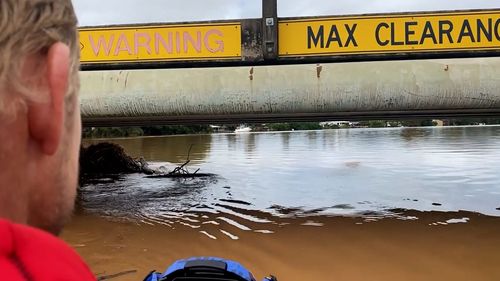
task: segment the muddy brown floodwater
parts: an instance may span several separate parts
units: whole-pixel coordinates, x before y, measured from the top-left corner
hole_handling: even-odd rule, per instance
[[[97,277],[128,271],[137,271],[111,280],[141,280],[152,270],[164,271],[174,260],[195,256],[216,256],[237,260],[250,269],[259,280],[271,273],[281,281],[310,280],[440,280],[500,280],[500,127],[464,127],[453,128],[350,130],[264,134],[193,136],[112,140],[136,156],[142,155],[154,165],[169,167],[184,160],[187,147],[194,143],[191,169],[201,168],[203,172],[218,174],[213,178],[190,180],[148,179],[140,175],[131,175],[82,187],[77,214],[62,236],[84,257]]]
[[[243,230],[214,216],[202,218],[195,217],[188,220],[192,226],[179,226],[174,229],[167,226],[112,222],[93,216],[77,216],[63,236],[89,263],[94,272],[100,276],[136,269],[137,273],[124,276],[116,280],[141,280],[153,269],[163,270],[177,259],[193,256],[218,256],[240,261],[258,276],[262,277],[271,273],[283,280],[295,281],[304,280],[430,280],[500,280],[500,219],[466,213],[418,213],[419,220],[406,221],[395,219],[367,222],[360,218],[322,217],[291,219],[278,219],[266,217],[274,222],[264,226],[264,231],[259,232],[263,226],[258,223],[245,225],[248,229]],[[446,224],[446,221],[458,217],[469,217],[468,223]],[[215,222],[203,227],[204,231],[213,235],[212,239],[200,234],[196,227],[206,222]]]

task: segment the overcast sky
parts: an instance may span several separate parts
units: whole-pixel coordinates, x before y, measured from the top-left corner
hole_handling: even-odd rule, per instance
[[[74,4],[81,26],[115,24],[165,22],[171,22],[226,19],[253,18],[261,16],[261,0],[121,0],[73,0]],[[352,14],[367,13],[417,11],[465,9],[490,8],[500,8],[500,0],[308,0],[278,0],[279,17]]]

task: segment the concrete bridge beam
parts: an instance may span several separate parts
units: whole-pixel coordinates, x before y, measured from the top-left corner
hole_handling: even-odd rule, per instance
[[[451,115],[494,115],[500,113],[500,57],[477,58],[392,61],[264,66],[252,67],[234,67],[107,71],[87,71],[81,73],[82,83],[81,95],[82,115],[85,124],[94,126],[105,125],[138,125],[154,123],[208,123],[299,120],[319,119],[324,120],[370,118],[386,118]]]

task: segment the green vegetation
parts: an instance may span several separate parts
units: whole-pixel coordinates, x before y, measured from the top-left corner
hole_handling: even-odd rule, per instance
[[[420,119],[416,120],[375,120],[356,122],[352,123],[346,122],[331,122],[327,123],[309,122],[276,123],[268,124],[252,125],[253,131],[279,131],[335,129],[350,128],[356,127],[367,128],[400,127],[414,127],[437,126],[439,122],[429,119]],[[214,129],[207,125],[191,125],[189,126],[160,126],[138,127],[126,127],[122,128],[118,127],[104,128],[84,128],[83,133],[83,138],[106,138],[129,137],[152,136],[172,135],[193,134],[205,134],[214,133]],[[500,118],[469,118],[467,119],[445,119],[440,121],[446,126],[477,125],[482,124],[491,125],[500,124]],[[233,132],[237,125],[220,126],[217,132]]]
[[[437,126],[438,124],[435,120],[429,119],[419,119],[415,120],[375,120],[365,121],[359,122],[359,127],[379,128],[384,127],[420,127]],[[466,119],[441,119],[441,120],[445,126],[452,126],[475,125],[483,124],[488,125],[493,125],[500,124],[500,119],[488,118],[470,118]]]
[[[193,125],[189,126],[162,126],[140,127],[121,127],[99,128],[84,128],[82,134],[83,138],[110,138],[129,137],[152,136],[170,135],[189,134],[197,134],[212,133],[212,129],[208,126],[202,125]]]
[[[359,122],[359,127],[377,128],[390,127],[418,127],[435,126],[438,124],[432,120],[425,119],[422,120],[375,120],[365,121]]]
[[[269,131],[282,131],[301,130],[319,130],[324,128],[319,124],[321,123],[309,122],[303,122],[301,123],[280,123],[268,124],[267,127]]]
[[[479,118],[481,119],[475,118],[469,118],[465,119],[449,119],[448,121],[448,125],[453,126],[475,125],[481,124],[492,125],[499,125],[500,123],[500,118]]]
[[[212,133],[212,129],[207,125],[192,125],[188,126],[164,126],[142,127],[145,136],[154,136],[169,135],[192,134],[203,134]]]
[[[370,128],[379,128],[386,127],[387,125],[386,121],[380,120],[369,120],[366,126]]]
[[[141,128],[135,127],[122,128],[116,127],[112,127],[110,128],[84,128],[82,134],[82,138],[106,138],[129,137],[137,137],[145,135]]]

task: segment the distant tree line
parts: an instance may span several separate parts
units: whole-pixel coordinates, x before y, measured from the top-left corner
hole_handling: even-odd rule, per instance
[[[365,121],[359,122],[357,126],[362,127],[374,128],[389,127],[418,127],[437,126],[436,120],[428,119],[418,119],[414,120],[375,120]],[[500,124],[500,118],[464,118],[460,119],[440,119],[444,124],[446,126],[456,126],[477,125],[481,124],[490,125],[496,125]]]
[[[159,126],[137,127],[119,127],[97,128],[83,128],[83,138],[111,138],[130,137],[153,136],[171,135],[194,134],[206,134],[213,133],[214,129],[208,125],[191,125],[187,126]],[[300,122],[263,124],[252,126],[254,131],[279,131],[335,129],[357,127],[372,128],[395,127],[415,127],[436,126],[438,123],[430,119],[422,119],[420,120],[375,120],[356,122],[351,125],[321,124],[317,122]],[[480,125],[479,124],[493,125],[500,124],[500,118],[474,118],[460,119],[448,119],[442,120],[446,126]],[[227,125],[222,132],[232,132],[238,125]]]
[[[479,124],[494,125],[500,125],[500,118],[465,118],[463,119],[448,119],[447,121],[449,122],[448,125],[453,126],[477,125]]]
[[[432,120],[371,120],[369,121],[365,121],[359,122],[358,126],[361,127],[375,128],[392,127],[420,127],[435,126],[438,124]]]
[[[319,124],[321,123],[313,122],[295,122],[293,123],[277,123],[267,124],[266,126],[268,131],[283,131],[302,130],[319,130],[324,128]]]
[[[201,134],[212,133],[212,129],[207,125],[191,125],[189,126],[161,126],[139,127],[122,127],[90,128],[84,128],[82,134],[83,138],[111,138],[130,137],[153,136],[171,135],[192,134]]]

